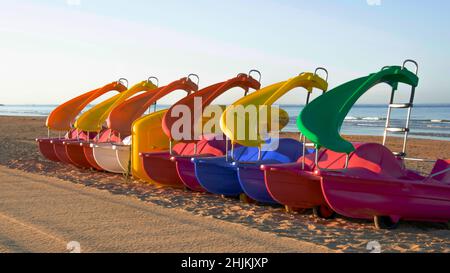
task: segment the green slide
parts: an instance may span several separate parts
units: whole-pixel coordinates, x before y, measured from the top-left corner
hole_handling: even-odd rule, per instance
[[[384,83],[388,84],[396,91],[400,82],[416,88],[420,80],[416,75],[404,67],[396,66],[390,66],[368,76],[356,79],[339,86],[318,98],[305,107],[298,118],[297,123],[300,131],[311,141],[315,144],[317,148],[323,147],[338,152],[349,154],[355,150],[353,144],[343,139],[340,133],[341,127],[350,110],[360,97],[377,84]]]

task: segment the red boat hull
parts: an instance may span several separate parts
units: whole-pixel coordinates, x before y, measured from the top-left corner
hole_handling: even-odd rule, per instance
[[[57,156],[54,149],[52,142],[52,140],[60,140],[58,139],[39,139],[35,140],[37,141],[39,149],[42,155],[47,159],[54,162],[60,162],[60,160]]]
[[[94,150],[90,147],[90,143],[84,142],[83,144],[82,142],[83,152],[86,160],[93,169],[100,171],[105,171],[96,163],[93,151]]]
[[[181,188],[185,186],[184,185],[178,175],[176,167],[176,163],[171,161],[171,156],[169,152],[163,152],[159,153],[146,153],[140,154],[143,160],[143,164],[146,174],[156,183],[161,185]]]
[[[184,188],[185,186],[179,174],[180,169],[177,169],[177,162],[169,152],[168,150],[164,152],[146,153],[141,154],[143,165],[147,175],[155,182],[160,185]],[[217,156],[224,154],[226,144],[225,141],[215,139],[215,137],[207,136],[203,136],[203,139],[197,143],[197,149],[198,153],[195,152],[196,148],[195,143],[179,143],[173,147],[173,154],[179,156],[190,157],[188,156],[196,157],[208,155]],[[190,173],[188,174],[193,180],[192,173],[192,168],[185,169]],[[193,167],[193,165],[189,165],[188,167]]]
[[[68,141],[66,140],[59,140],[55,141],[52,141],[54,150],[56,155],[60,161],[67,164],[71,164],[75,165],[70,159],[67,153],[66,149],[66,145],[64,145],[64,141]]]
[[[306,209],[321,206],[328,206],[322,192],[320,181],[320,177],[318,177],[311,172],[275,171],[268,170],[265,173],[266,186],[272,198],[281,204],[294,208],[301,209]]]
[[[84,149],[81,143],[77,141],[73,142],[65,142],[66,150],[68,157],[73,164],[81,168],[85,168],[88,169],[93,168],[89,161],[87,159],[84,153]]]
[[[298,163],[275,165],[268,165],[262,167],[265,172],[265,183],[271,197],[278,202],[282,204],[293,208],[304,209],[312,208],[320,206],[329,208],[323,195],[319,177],[311,170],[316,169],[315,164],[315,154],[310,154],[305,157],[305,171],[302,167],[303,158],[299,159]],[[333,168],[340,169],[344,167],[345,163],[345,155],[326,150],[319,155],[320,168]]]

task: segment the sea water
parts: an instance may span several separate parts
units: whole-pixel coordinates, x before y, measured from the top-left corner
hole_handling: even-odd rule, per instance
[[[410,137],[414,138],[418,138],[450,140],[450,104],[442,104],[424,105],[415,105],[412,112],[411,127]],[[387,105],[355,105],[349,114],[346,118],[342,128],[342,134],[351,135],[362,135],[379,136],[383,135],[386,123],[387,109]],[[0,107],[0,116],[16,116],[45,117],[58,105],[4,105]],[[298,115],[304,106],[300,105],[281,105],[280,107],[287,111],[290,117],[290,123],[282,130],[286,132],[298,132],[296,123]],[[405,127],[406,123],[407,109],[393,109],[391,119],[391,127]],[[167,109],[169,105],[158,105],[157,110]],[[92,104],[85,109],[90,109]]]

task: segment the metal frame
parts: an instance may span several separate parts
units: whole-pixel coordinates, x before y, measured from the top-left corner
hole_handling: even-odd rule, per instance
[[[258,74],[259,76],[258,82],[261,83],[262,78],[262,74],[259,70],[253,69],[249,71],[248,74],[242,73],[238,74],[238,77],[242,75],[244,75],[250,77],[254,73]],[[234,155],[235,143],[230,140],[231,144],[231,160],[235,162]],[[229,139],[226,135],[226,161],[229,162],[228,152],[229,148],[229,144],[228,143]],[[261,147],[259,147],[258,150],[258,157],[260,161],[260,159],[262,155]],[[247,96],[249,92],[248,88],[245,92],[244,96]]]
[[[304,155],[306,154],[306,150],[307,146],[311,145],[315,145],[312,143],[307,143],[307,141],[306,137],[302,133],[300,136],[300,140],[302,143],[303,147],[303,151],[302,170],[304,170],[306,165],[306,159]],[[319,71],[323,71],[326,73],[326,77],[325,81],[328,82],[329,77],[329,73],[327,69],[323,67],[317,67],[314,72],[314,76],[319,76],[318,73]],[[319,156],[320,148],[314,146],[315,148],[315,163],[316,167],[320,169],[319,164]],[[305,106],[309,104],[311,99],[312,91],[310,92],[308,91],[306,102]],[[323,90],[322,95],[326,93],[327,92]]]
[[[150,80],[152,79],[156,80],[156,85],[155,85],[158,89],[159,87],[159,79],[157,77],[153,76],[149,77],[147,81],[148,83],[152,83],[155,84]],[[153,103],[154,108],[153,112],[156,112],[157,106],[157,101],[155,101],[154,105]],[[149,107],[148,112],[150,115],[151,111],[151,107]]]
[[[171,139],[169,139],[169,152],[172,157],[173,155],[173,140]]]

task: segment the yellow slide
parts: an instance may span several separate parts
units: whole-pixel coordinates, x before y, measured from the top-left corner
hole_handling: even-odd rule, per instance
[[[328,87],[327,81],[318,76],[317,73],[321,68],[314,73],[303,73],[287,81],[278,83],[267,87],[242,98],[226,109],[221,118],[220,124],[222,130],[229,139],[235,144],[240,144],[249,147],[259,147],[266,142],[266,136],[261,136],[259,130],[262,120],[272,121],[271,113],[272,105],[285,94],[295,88],[302,87],[307,90],[309,96],[315,87],[325,92]],[[238,107],[249,107],[253,106],[260,110],[260,106],[267,106],[267,119],[260,117],[264,113],[258,110],[258,118],[249,120],[247,115],[236,114]],[[280,123],[279,130],[286,126],[289,119],[288,115],[286,121],[286,112],[280,110],[279,115]],[[240,128],[245,128],[245,136],[243,132],[238,130]],[[270,125],[268,127],[268,134],[271,130]]]
[[[147,175],[142,166],[142,160],[140,156],[140,153],[169,150],[169,140],[162,127],[162,121],[164,116],[168,110],[162,110],[143,117],[142,117],[134,122],[132,126],[132,149],[131,172],[134,177],[147,181],[151,180]]]
[[[143,91],[148,92],[159,88],[150,81],[148,80],[142,82],[135,85],[131,88],[97,105],[79,117],[75,124],[75,128],[83,131],[92,132],[99,132],[103,129],[103,125],[107,119],[109,115],[114,109],[116,107],[125,101],[129,98],[138,93]]]

